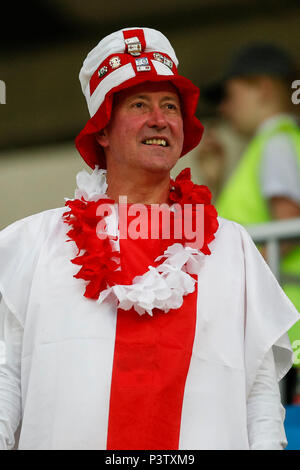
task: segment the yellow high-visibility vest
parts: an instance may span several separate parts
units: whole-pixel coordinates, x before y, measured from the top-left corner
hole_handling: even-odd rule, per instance
[[[267,200],[262,194],[260,184],[260,167],[262,159],[264,146],[270,137],[280,133],[286,133],[291,139],[294,144],[300,169],[300,130],[296,123],[291,119],[287,117],[282,117],[272,129],[267,129],[256,135],[251,141],[244,153],[237,167],[223,189],[215,204],[219,216],[235,221],[243,225],[257,224],[267,222],[272,220],[268,205]],[[300,276],[300,244],[281,259],[280,268],[281,273]],[[282,285],[283,289],[300,313],[300,284],[290,282]],[[291,343],[293,344],[295,340],[300,340],[300,319],[288,332]]]

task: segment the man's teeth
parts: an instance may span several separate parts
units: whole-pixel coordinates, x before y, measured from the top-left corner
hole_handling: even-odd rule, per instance
[[[167,146],[167,144],[166,140],[162,139],[148,139],[144,141],[146,143],[144,144],[150,145],[154,144],[158,145]]]

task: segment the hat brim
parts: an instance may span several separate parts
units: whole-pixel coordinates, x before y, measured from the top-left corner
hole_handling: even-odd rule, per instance
[[[179,75],[158,75],[150,78],[146,72],[140,74],[113,88],[108,92],[103,102],[96,113],[86,124],[75,140],[76,147],[82,157],[93,170],[97,164],[101,168],[106,168],[106,163],[104,151],[96,139],[96,134],[106,127],[109,122],[111,116],[113,101],[113,95],[121,90],[126,89],[147,81],[158,82],[169,81],[177,88],[181,101],[182,107],[183,121],[184,139],[182,151],[180,157],[183,156],[198,145],[202,137],[204,129],[202,124],[195,115],[200,92],[199,88],[197,87],[188,79]]]

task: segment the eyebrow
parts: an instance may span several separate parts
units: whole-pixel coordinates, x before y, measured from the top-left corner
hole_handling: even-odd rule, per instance
[[[171,96],[167,95],[162,98],[162,101],[168,101],[172,100],[173,101],[180,102],[179,98],[176,96]],[[136,95],[132,97],[131,96],[130,100],[141,99],[143,99],[147,101],[150,101],[150,99],[148,95]]]

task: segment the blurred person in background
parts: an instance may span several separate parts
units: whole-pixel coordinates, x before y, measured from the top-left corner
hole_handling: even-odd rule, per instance
[[[235,55],[221,80],[205,87],[203,91],[204,98],[218,106],[219,113],[242,135],[250,137],[250,141],[232,173],[219,192],[216,202],[216,207],[220,216],[233,220],[243,225],[257,224],[279,219],[288,219],[300,216],[300,131],[291,97],[291,83],[297,78],[297,67],[286,51],[275,45],[267,43],[256,43],[244,47]],[[300,277],[300,244],[296,242],[282,242],[280,247],[281,257],[281,274]],[[215,132],[210,132],[200,147],[201,159],[212,153],[219,156],[219,160],[224,167],[225,151]],[[300,367],[291,369],[288,381],[290,385],[287,398],[288,402],[300,402],[300,395],[295,393],[296,383],[300,376]],[[300,312],[300,284],[296,281],[283,284],[283,289]],[[291,343],[300,339],[300,321],[289,330]],[[261,253],[266,257],[265,246]]]
[[[212,199],[215,203],[222,189],[233,172],[248,141],[246,137],[235,131],[231,125],[223,119],[218,117],[214,117],[203,121],[205,132],[202,140],[191,156],[191,160],[190,164],[197,179],[197,183],[207,185],[210,189],[212,193]]]

